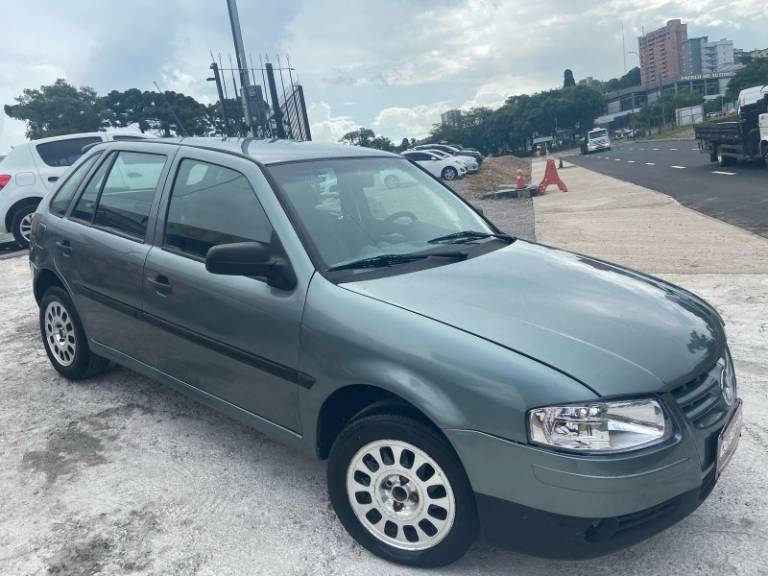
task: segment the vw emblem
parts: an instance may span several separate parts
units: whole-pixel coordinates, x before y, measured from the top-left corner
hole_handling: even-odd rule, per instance
[[[731,406],[733,403],[735,395],[734,382],[731,374],[726,363],[721,372],[720,381],[721,393],[727,406]]]

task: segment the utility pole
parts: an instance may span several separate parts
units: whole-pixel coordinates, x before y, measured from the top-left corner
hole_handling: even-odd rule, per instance
[[[236,0],[227,0],[227,4],[232,32],[237,64],[240,75],[241,92],[241,96],[244,118],[251,134],[255,135],[255,128],[249,110],[247,98],[251,85],[245,53],[237,8]]]

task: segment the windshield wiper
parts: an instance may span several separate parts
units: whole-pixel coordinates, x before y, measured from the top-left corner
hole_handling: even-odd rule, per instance
[[[330,271],[335,271],[353,269],[376,268],[386,267],[426,259],[432,257],[442,257],[460,260],[466,259],[467,255],[465,252],[436,252],[432,253],[392,254],[385,254],[366,258],[334,266],[328,269]]]
[[[488,238],[492,237],[510,242],[514,241],[516,238],[507,234],[501,233],[490,233],[478,231],[466,230],[442,236],[430,240],[427,242],[432,244],[447,243],[458,243],[469,242],[480,239]]]

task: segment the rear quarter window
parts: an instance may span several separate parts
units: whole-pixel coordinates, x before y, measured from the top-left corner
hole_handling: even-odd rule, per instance
[[[65,139],[36,145],[36,149],[43,162],[49,166],[58,167],[64,167],[72,165],[82,156],[84,147],[92,144],[99,143],[103,140],[99,137],[84,137],[80,138]]]

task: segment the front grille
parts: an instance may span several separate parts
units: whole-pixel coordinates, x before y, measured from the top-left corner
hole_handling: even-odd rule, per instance
[[[726,413],[726,407],[722,401],[720,378],[723,366],[722,361],[718,361],[712,369],[704,373],[697,378],[675,389],[671,393],[689,421],[696,427],[700,429],[707,428],[719,421]]]

